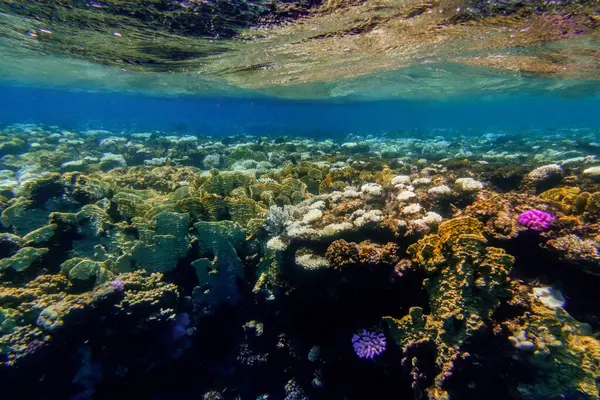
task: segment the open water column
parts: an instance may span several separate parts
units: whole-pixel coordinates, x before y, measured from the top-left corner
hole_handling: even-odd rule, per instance
[[[421,400],[600,400],[600,3],[595,0],[518,1],[480,0],[0,0],[0,398],[10,400],[132,400],[321,400],[408,399]]]

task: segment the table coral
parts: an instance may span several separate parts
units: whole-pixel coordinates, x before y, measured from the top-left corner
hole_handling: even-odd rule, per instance
[[[29,268],[33,265],[40,262],[43,256],[50,250],[46,248],[22,247],[16,254],[9,258],[5,258],[0,260],[0,271],[10,268],[18,272],[24,271]]]

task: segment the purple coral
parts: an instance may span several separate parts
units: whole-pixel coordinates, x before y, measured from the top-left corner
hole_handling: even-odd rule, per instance
[[[532,230],[541,231],[549,228],[550,224],[556,219],[548,213],[535,209],[526,211],[518,216],[518,220],[520,224]]]
[[[119,291],[123,291],[124,289],[124,284],[122,280],[114,280],[110,282],[109,285],[113,287],[117,290]]]
[[[379,332],[371,332],[364,330],[363,331],[353,335],[352,340],[353,346],[356,353],[360,358],[369,358],[371,359],[385,351],[386,347],[386,340],[384,334]]]

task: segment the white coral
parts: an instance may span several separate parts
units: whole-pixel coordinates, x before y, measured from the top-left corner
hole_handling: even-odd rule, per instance
[[[381,222],[383,219],[383,213],[379,210],[374,210],[366,211],[361,209],[356,211],[352,214],[350,218],[352,219],[355,226],[360,227],[364,226],[368,224]]]
[[[444,185],[439,185],[441,186],[436,186],[429,189],[427,190],[428,194],[435,196],[446,196],[451,194],[451,190],[448,186]]]
[[[329,237],[334,236],[344,231],[348,231],[353,229],[353,224],[349,222],[342,222],[344,223],[330,224],[328,225],[323,228],[320,232],[320,236],[323,237]]]
[[[283,232],[286,227],[292,223],[294,210],[292,206],[287,206],[281,207],[274,205],[269,208],[266,217],[265,224],[265,228],[270,235],[277,235]]]
[[[548,165],[540,166],[529,173],[527,176],[533,183],[538,183],[551,178],[562,175],[563,170],[561,166],[557,164],[550,164]]]
[[[483,183],[474,179],[469,177],[464,177],[466,178],[458,178],[455,182],[455,183],[460,190],[464,192],[476,192],[482,190],[484,187]]]
[[[583,170],[583,174],[594,177],[596,177],[600,176],[600,166],[594,166]]]
[[[337,191],[333,192],[331,195],[331,202],[332,200],[335,204],[336,203],[344,199],[351,199],[360,198],[362,195],[362,193],[358,191],[355,187],[350,187],[350,186],[345,188],[343,192]]]
[[[314,237],[318,235],[318,231],[315,229],[304,225],[300,222],[295,222],[287,227],[286,231],[287,235],[291,238],[307,238]]]
[[[373,196],[379,196],[382,194],[383,190],[382,186],[376,183],[367,183],[363,185],[362,184],[361,191],[364,193]]]
[[[422,178],[418,178],[412,181],[412,184],[415,186],[424,186],[429,184],[433,181],[429,178],[424,177]]]
[[[287,244],[282,240],[280,236],[276,236],[267,241],[266,245],[268,249],[279,251],[283,251],[287,248]]]
[[[391,184],[395,186],[396,185],[401,184],[406,185],[410,185],[411,181],[409,176],[405,175],[399,175],[391,179]]]
[[[412,199],[416,198],[416,194],[415,193],[411,191],[406,190],[399,193],[396,198],[399,201],[403,202]]]
[[[218,154],[209,154],[204,158],[203,162],[204,168],[209,169],[219,166],[221,162],[221,156]]]
[[[423,210],[423,207],[419,204],[418,203],[414,203],[404,207],[401,213],[404,215],[411,215],[419,213]]]
[[[317,209],[310,209],[304,216],[302,220],[305,224],[310,224],[319,220],[323,217],[323,214],[321,210]]]
[[[315,202],[309,206],[312,209],[316,209],[321,210],[325,209],[326,205],[326,203],[322,200],[320,200]]]
[[[443,219],[442,216],[434,212],[427,212],[425,216],[421,219],[424,223],[430,226],[432,225],[436,225],[442,222]]]
[[[295,258],[296,264],[306,269],[312,270],[317,269],[325,268],[329,267],[329,263],[326,258],[309,253],[307,254],[303,254],[299,255],[297,254]]]

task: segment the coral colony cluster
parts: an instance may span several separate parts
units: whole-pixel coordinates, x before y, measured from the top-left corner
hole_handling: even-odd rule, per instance
[[[598,399],[600,386],[600,297],[600,164],[595,153],[600,146],[594,132],[564,131],[522,133],[508,141],[506,134],[467,135],[451,131],[376,137],[349,136],[338,141],[244,136],[221,138],[99,131],[76,132],[32,125],[14,125],[0,130],[0,379],[3,399],[24,398],[98,399],[113,398],[115,387],[140,399],[318,399],[415,398],[435,400],[462,399]]]

